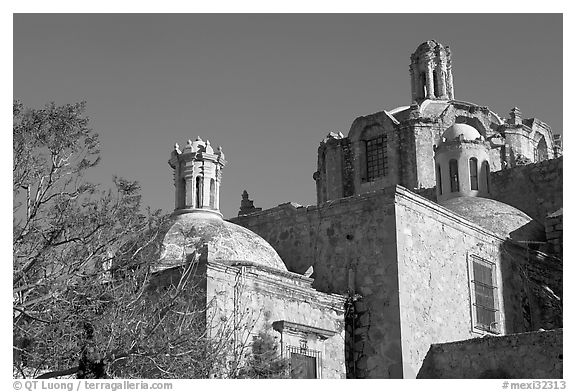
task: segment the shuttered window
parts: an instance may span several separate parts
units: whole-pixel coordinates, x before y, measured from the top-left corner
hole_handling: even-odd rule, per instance
[[[475,316],[474,327],[486,331],[497,333],[499,329],[497,314],[498,313],[496,298],[497,288],[495,284],[495,265],[487,261],[476,256],[471,256],[472,278],[472,286],[473,292],[472,301],[473,309]]]

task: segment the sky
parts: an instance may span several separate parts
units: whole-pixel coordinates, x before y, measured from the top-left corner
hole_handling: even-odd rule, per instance
[[[316,170],[318,144],[331,131],[347,133],[355,117],[411,104],[409,69],[410,55],[425,40],[434,39],[451,48],[455,98],[488,107],[505,118],[513,106],[519,107],[525,118],[536,117],[550,125],[555,133],[562,133],[562,72],[563,20],[560,14],[124,14],[15,14],[13,20],[13,96],[26,106],[39,108],[52,101],[59,105],[86,100],[91,127],[101,136],[102,162],[88,177],[109,187],[113,174],[140,181],[144,204],[170,212],[175,208],[172,170],[167,163],[174,145],[200,136],[215,146],[221,145],[228,163],[223,172],[220,209],[225,217],[236,217],[244,188],[257,207],[268,208],[290,201],[305,205],[315,204],[315,185],[312,175]]]

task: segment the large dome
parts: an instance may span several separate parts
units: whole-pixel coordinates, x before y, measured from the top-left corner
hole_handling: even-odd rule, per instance
[[[541,241],[545,241],[545,233],[543,225],[531,218],[521,211],[507,204],[494,200],[481,197],[468,197],[464,196],[449,199],[442,202],[440,204],[452,211],[478,225],[493,232],[501,237],[505,238],[509,236],[514,240]]]
[[[465,140],[471,141],[479,139],[481,136],[479,132],[473,127],[467,124],[459,123],[454,124],[445,130],[442,136],[447,141],[451,141],[459,138],[461,134],[463,138]]]
[[[277,253],[265,240],[253,232],[245,228],[223,220],[220,216],[208,211],[197,211],[192,213],[186,213],[175,216],[170,227],[164,237],[161,256],[159,262],[155,267],[155,271],[159,271],[174,267],[182,264],[185,255],[199,249],[206,244],[208,248],[208,260],[226,263],[248,262],[283,271],[287,271],[286,267]]]

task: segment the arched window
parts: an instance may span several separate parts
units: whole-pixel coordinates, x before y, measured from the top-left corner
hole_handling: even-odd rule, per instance
[[[482,171],[485,176],[486,186],[486,190],[488,194],[490,191],[490,167],[488,162],[486,161],[484,161],[482,165]]]
[[[215,209],[215,181],[216,180],[212,179],[210,181],[210,207],[211,209]]]
[[[458,169],[458,165],[457,160],[453,159],[449,161],[449,165],[450,181],[451,192],[459,192],[459,186]]]
[[[474,158],[470,158],[469,162],[470,174],[470,178],[471,190],[478,190],[478,170],[477,159],[473,157]]]
[[[537,162],[542,161],[548,159],[548,151],[546,142],[544,138],[545,137],[542,137],[539,142],[535,151],[535,161]]]
[[[442,182],[441,169],[440,165],[437,165],[436,169],[437,171],[437,184],[439,195],[442,195]]]
[[[433,80],[434,96],[437,98],[441,97],[439,85],[438,75],[436,70],[433,70]]]
[[[203,186],[202,179],[199,175],[196,178],[196,208],[201,208],[203,204],[202,196],[203,194]]]
[[[422,97],[424,98],[428,95],[427,94],[426,88],[427,90],[426,76],[425,72],[421,72],[420,74],[421,92]]]

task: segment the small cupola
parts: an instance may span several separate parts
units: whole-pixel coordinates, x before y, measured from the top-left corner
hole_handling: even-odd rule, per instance
[[[467,124],[453,124],[443,132],[439,145],[434,148],[435,154],[434,158],[436,171],[436,192],[438,202],[461,196],[477,196],[484,197],[488,196],[490,191],[489,180],[490,167],[489,158],[489,144],[475,128]]]
[[[182,151],[177,143],[170,156],[169,164],[174,170],[175,196],[175,213],[204,212],[211,212],[222,217],[219,208],[219,196],[222,170],[226,163],[221,146],[215,151],[208,140],[205,142],[198,136],[193,143],[190,139]]]
[[[421,44],[411,56],[410,72],[411,76],[412,102],[419,102],[426,99],[441,100],[454,100],[454,91],[452,73],[452,66],[451,53],[448,45],[446,47],[434,40],[430,40]]]

